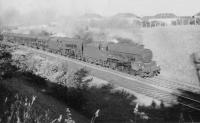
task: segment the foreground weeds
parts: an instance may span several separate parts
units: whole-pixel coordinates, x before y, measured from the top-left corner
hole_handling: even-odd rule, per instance
[[[61,114],[58,116],[54,118],[52,117],[53,113],[48,110],[49,109],[45,110],[39,105],[38,106],[37,98],[36,96],[32,96],[31,98],[26,97],[22,95],[17,94],[19,93],[14,94],[6,89],[1,83],[1,87],[0,89],[6,91],[7,94],[4,98],[2,94],[1,97],[1,101],[0,105],[1,109],[0,119],[0,123],[75,123],[75,122],[71,117],[71,113],[69,109],[70,108],[66,108],[65,117]]]

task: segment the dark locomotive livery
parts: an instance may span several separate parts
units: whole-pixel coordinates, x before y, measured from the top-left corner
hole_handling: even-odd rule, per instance
[[[160,67],[158,66],[157,65],[155,61],[152,61],[152,51],[148,49],[146,49],[141,45],[136,44],[132,43],[107,43],[105,46],[100,43],[97,45],[86,44],[85,45],[84,40],[72,38],[60,37],[39,37],[21,34],[3,33],[1,37],[1,40],[16,44],[23,45],[34,48],[39,49],[58,54],[68,57],[81,60],[85,62],[86,62],[98,65],[127,73],[139,76],[143,78],[157,76],[160,72]]]

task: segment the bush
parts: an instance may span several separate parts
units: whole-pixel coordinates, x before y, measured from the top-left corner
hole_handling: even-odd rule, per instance
[[[12,58],[11,60],[12,56],[9,52],[8,52],[5,50],[0,50],[0,79],[6,79],[11,77],[16,70],[17,72],[17,68],[16,67],[12,65]]]
[[[38,76],[31,72],[22,72],[23,76],[25,76],[27,81],[31,84],[41,88],[46,88],[48,85],[48,83],[46,79],[42,77]]]
[[[84,105],[84,110],[83,112],[89,117],[91,117],[96,110],[99,109],[101,110],[99,118],[97,118],[96,122],[118,122],[120,121],[127,122],[131,119],[134,119],[134,115],[133,110],[134,110],[134,106],[132,103],[133,100],[136,99],[135,97],[130,95],[124,91],[120,91],[112,92],[113,91],[113,87],[110,85],[106,85],[101,88],[99,88],[93,87],[86,92],[85,96],[87,100],[86,103],[86,105]]]
[[[111,121],[116,122],[121,121],[126,122],[124,121],[129,121],[129,119],[133,119],[134,115],[133,113],[134,107],[134,105],[132,105],[132,101],[137,98],[123,91],[117,91],[113,92],[113,87],[110,85],[106,85],[100,88],[95,87],[87,88],[69,88],[58,85],[54,85],[51,89],[51,93],[49,93],[58,99],[63,101],[73,108],[80,112],[84,115],[90,119],[94,114],[97,109],[101,110],[100,116],[99,120],[97,117],[96,122],[106,122]]]
[[[48,123],[58,122],[67,123],[76,123],[72,120],[70,111],[67,107],[66,114],[66,118],[63,118],[62,115],[58,116],[55,116],[54,112],[50,112],[49,110],[44,108],[44,106],[37,102],[37,96],[27,97],[23,95],[20,95],[16,92],[12,90],[12,91],[7,89],[7,87],[1,83],[0,84],[0,90],[4,93],[1,93],[0,98],[0,108],[1,106],[0,115],[0,122],[5,123]]]
[[[90,71],[85,70],[87,69],[82,68],[81,69],[74,73],[74,76],[72,81],[73,81],[74,84],[75,82],[75,86],[79,89],[86,89],[88,87],[88,83],[92,81],[92,79],[86,79],[87,76],[88,78],[89,72]]]

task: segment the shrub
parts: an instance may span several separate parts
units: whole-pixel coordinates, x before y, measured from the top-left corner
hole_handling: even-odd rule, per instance
[[[12,58],[11,60],[12,55],[8,52],[5,50],[0,50],[0,79],[3,79],[10,78],[17,69],[16,67],[12,65]]]
[[[3,96],[5,97],[4,100],[0,100],[0,107],[2,107],[4,108],[0,110],[0,122],[15,123],[55,123],[75,123],[73,119],[72,121],[71,114],[69,108],[67,108],[66,113],[66,118],[63,118],[62,114],[54,118],[52,117],[54,114],[48,110],[44,110],[39,104],[34,104],[38,102],[36,102],[37,97],[33,95],[31,99],[22,95],[20,95],[16,93],[15,96],[9,96],[11,97]],[[0,88],[4,90],[4,91],[8,91],[5,87],[1,86],[3,85],[1,84]],[[3,98],[1,94],[1,99]],[[12,93],[11,91],[10,93]]]
[[[34,85],[41,88],[46,88],[48,84],[47,80],[45,78],[38,76],[31,72],[27,72],[29,71],[21,73],[25,76],[27,81],[33,85]]]

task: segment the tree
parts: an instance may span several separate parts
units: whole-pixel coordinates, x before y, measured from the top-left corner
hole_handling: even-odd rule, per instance
[[[67,86],[67,82],[68,80],[67,76],[68,70],[68,64],[64,62],[65,63],[62,63],[59,67],[59,69],[61,72],[62,73],[55,78],[56,82],[57,82],[62,85],[65,86]]]
[[[92,81],[92,78],[89,79],[87,78],[89,74],[89,70],[88,72],[85,68],[81,68],[81,69],[74,73],[74,76],[73,81],[75,84],[77,88],[82,88],[80,89],[87,88],[88,87],[88,83]]]
[[[165,107],[164,103],[165,102],[161,101],[160,106],[161,109],[164,109]]]
[[[156,103],[153,99],[151,106],[152,108],[156,108]]]
[[[4,79],[9,77],[13,74],[12,73],[16,71],[18,69],[13,65],[12,64],[12,55],[8,52],[4,50],[0,50],[0,79]]]

